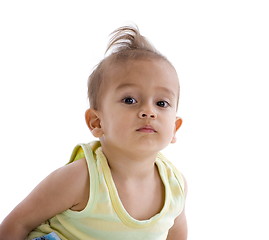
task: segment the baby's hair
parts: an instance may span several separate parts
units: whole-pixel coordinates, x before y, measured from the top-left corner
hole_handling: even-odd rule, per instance
[[[156,58],[157,59],[161,59],[166,61],[173,66],[168,60],[153,47],[145,37],[141,35],[137,26],[125,26],[117,29],[111,33],[112,36],[109,43],[105,53],[112,52],[108,56],[103,59],[96,67],[88,79],[88,95],[91,108],[97,110],[100,106],[99,100],[100,90],[105,79],[105,72],[109,65],[116,64],[121,64],[127,60],[148,59]]]
[[[125,26],[117,29],[113,32],[111,34],[112,36],[109,43],[107,48],[106,51],[107,52],[112,49],[113,54],[127,52],[125,51],[135,50],[139,50],[146,51],[154,53],[159,54],[157,50],[154,48],[152,44],[150,44],[146,38],[139,33],[138,27],[129,27]]]

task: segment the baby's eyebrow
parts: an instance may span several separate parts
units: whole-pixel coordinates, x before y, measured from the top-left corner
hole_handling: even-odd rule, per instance
[[[160,91],[164,92],[173,98],[177,97],[176,96],[176,93],[172,90],[166,87],[162,86],[156,86],[155,89],[156,92]],[[137,85],[133,83],[124,83],[117,86],[115,90],[117,91],[127,88],[135,88],[139,89],[141,88]]]
[[[119,84],[121,85],[117,86],[116,90],[120,90],[126,88],[135,87],[139,88],[136,84],[130,83],[125,83],[123,84]]]
[[[163,91],[167,93],[173,97],[177,96],[176,95],[174,91],[166,87],[161,86],[157,86],[159,87],[156,87],[157,92],[159,90]]]

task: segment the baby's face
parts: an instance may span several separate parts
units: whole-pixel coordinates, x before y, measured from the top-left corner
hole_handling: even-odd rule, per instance
[[[131,148],[137,151],[143,151],[158,152],[171,142],[177,129],[180,125],[178,121],[181,123],[181,119],[176,118],[177,104],[179,88],[178,78],[176,73],[172,66],[166,61],[159,59],[151,60],[130,60],[120,65],[112,64],[109,69],[103,86],[100,100],[101,104],[99,111],[100,120],[103,136],[101,137],[102,145],[106,144],[124,149]]]

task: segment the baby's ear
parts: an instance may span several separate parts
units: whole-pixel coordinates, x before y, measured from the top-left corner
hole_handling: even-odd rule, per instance
[[[173,139],[172,137],[171,143],[175,143],[176,141],[176,133],[181,126],[182,124],[182,119],[178,117],[176,117],[175,125],[174,134]]]
[[[91,108],[86,111],[85,116],[86,123],[90,130],[93,135],[94,136],[98,138],[102,137],[103,135],[103,131],[101,127],[100,119],[97,111]]]

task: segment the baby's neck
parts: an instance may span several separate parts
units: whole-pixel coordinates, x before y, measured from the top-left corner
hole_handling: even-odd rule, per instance
[[[109,167],[110,167],[112,175],[119,177],[122,179],[142,179],[153,176],[156,170],[155,161],[157,153],[147,154],[135,153],[128,151],[121,152],[108,149],[102,146],[103,153],[104,153],[107,159]]]

